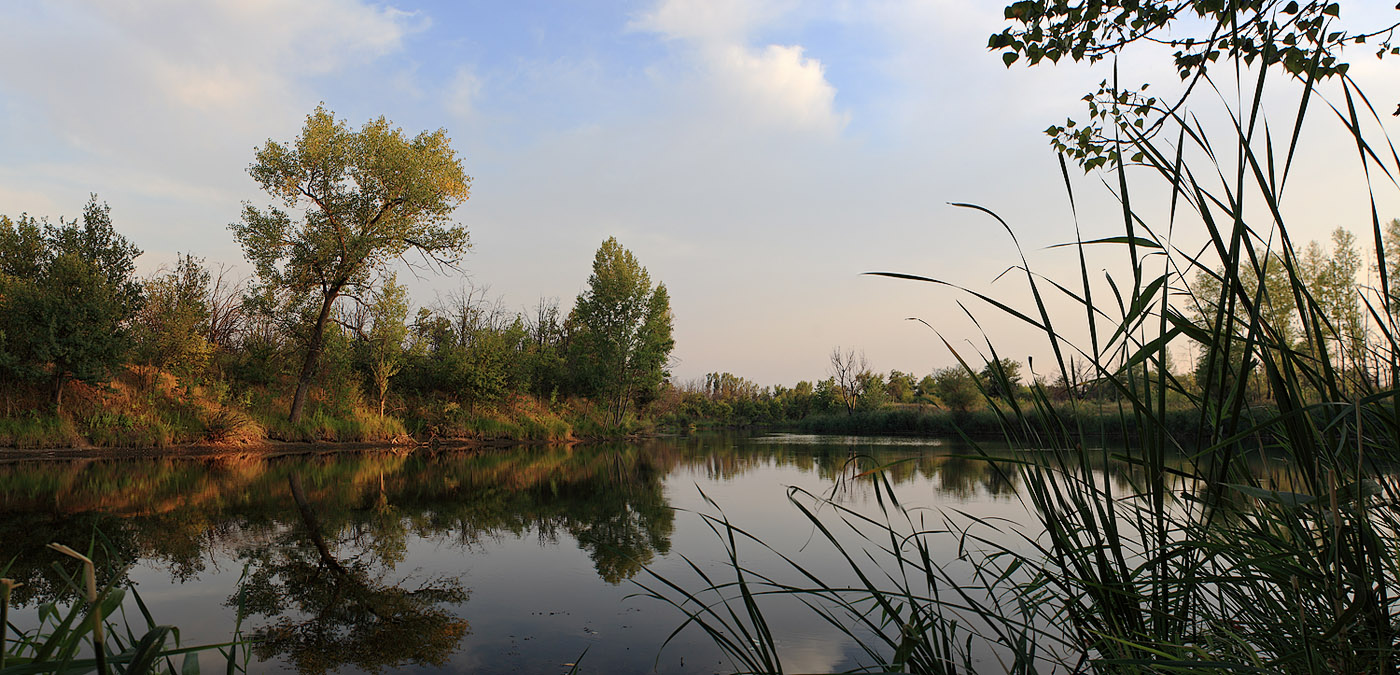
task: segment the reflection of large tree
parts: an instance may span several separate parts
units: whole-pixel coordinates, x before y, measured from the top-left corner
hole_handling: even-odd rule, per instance
[[[682,458],[664,445],[579,448],[560,447],[411,454],[384,452],[346,453],[281,458],[235,455],[204,459],[46,461],[0,464],[0,539],[6,542],[0,565],[15,560],[8,575],[26,584],[15,592],[14,602],[28,604],[54,599],[63,585],[53,572],[46,544],[57,539],[84,550],[98,530],[110,543],[116,569],[135,559],[162,562],[180,582],[205,572],[213,550],[228,549],[243,556],[264,545],[311,546],[308,540],[287,533],[288,522],[301,522],[287,492],[289,474],[300,474],[328,533],[343,547],[383,568],[401,563],[410,537],[469,544],[484,538],[535,531],[547,537],[573,535],[594,561],[601,576],[614,582],[630,577],[658,552],[668,551],[673,519],[661,489],[661,475]]]
[[[247,615],[267,617],[272,623],[256,630],[254,651],[261,660],[284,654],[303,673],[322,673],[347,664],[371,671],[407,665],[442,665],[467,631],[467,621],[453,616],[443,605],[463,603],[468,594],[456,580],[436,579],[412,589],[382,582],[402,556],[403,536],[383,538],[376,543],[398,542],[377,550],[363,549],[356,555],[337,557],[344,541],[329,541],[295,474],[289,474],[289,487],[296,503],[301,527],[285,529],[269,544],[239,550],[249,569],[242,596],[230,598],[230,605],[241,602]],[[383,518],[381,525],[398,519]]]
[[[600,577],[613,585],[629,579],[650,563],[656,553],[666,553],[670,548],[669,536],[674,528],[674,513],[665,500],[659,476],[652,466],[628,457],[626,449],[616,449],[612,458],[613,466],[604,478],[579,487],[590,491],[581,498],[568,500],[573,507],[566,515],[562,524],[589,555]]]

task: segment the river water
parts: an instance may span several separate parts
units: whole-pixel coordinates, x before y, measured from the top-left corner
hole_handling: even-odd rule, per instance
[[[130,562],[125,572],[158,623],[178,625],[184,646],[227,641],[242,615],[241,635],[259,639],[246,653],[249,672],[487,672],[580,673],[730,673],[734,667],[703,632],[691,627],[674,634],[686,616],[645,589],[665,589],[664,578],[690,591],[704,586],[696,568],[718,583],[733,579],[725,544],[713,526],[720,515],[763,543],[738,539],[740,562],[779,577],[790,572],[764,545],[791,557],[817,577],[845,584],[852,568],[796,505],[840,523],[840,510],[882,518],[876,485],[860,472],[878,463],[891,465],[885,475],[906,510],[932,522],[956,513],[1029,528],[1017,481],[966,455],[969,447],[950,441],[759,434],[676,437],[613,445],[401,452],[393,449],[272,456],[232,454],[215,458],[0,462],[0,524],[10,576],[27,584],[16,593],[18,625],[32,627],[38,603],[64,597],[51,565],[60,558],[43,547],[52,540],[83,550],[96,540],[107,558]],[[833,672],[870,663],[853,642],[798,603],[773,600],[765,605],[788,672]],[[205,672],[222,672],[221,656],[211,652],[200,657]],[[841,529],[852,550],[861,545],[858,531]],[[953,558],[955,550],[936,548],[933,555]]]

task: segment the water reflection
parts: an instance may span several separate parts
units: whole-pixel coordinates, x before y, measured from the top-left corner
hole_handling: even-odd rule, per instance
[[[378,452],[267,458],[247,455],[205,460],[18,462],[0,465],[0,531],[15,562],[8,575],[26,584],[14,599],[23,604],[52,599],[61,584],[51,576],[43,546],[54,540],[85,544],[99,531],[117,559],[159,561],[179,581],[205,572],[210,550],[235,550],[238,558],[285,572],[263,576],[286,578],[299,563],[290,560],[318,538],[352,552],[356,561],[390,570],[401,560],[407,536],[446,538],[468,547],[486,537],[535,531],[550,542],[563,533],[577,540],[588,552],[600,577],[615,584],[632,576],[659,553],[669,551],[674,514],[665,503],[660,479],[664,472],[646,450],[633,445],[584,449],[527,449],[428,454]],[[307,538],[305,516],[298,511],[289,486],[304,483],[305,498],[320,518],[316,536]],[[327,554],[312,547],[320,567],[336,569]]]
[[[44,546],[53,540],[83,548],[98,535],[119,562],[142,561],[177,584],[233,576],[248,567],[242,591],[225,582],[212,606],[190,606],[191,614],[222,610],[214,629],[231,630],[233,608],[242,603],[260,660],[279,660],[304,673],[445,665],[478,669],[505,662],[511,653],[548,660],[515,667],[536,670],[575,659],[591,641],[614,640],[589,652],[588,661],[622,672],[651,672],[656,649],[675,625],[671,614],[647,621],[645,639],[641,622],[617,609],[619,598],[635,591],[624,583],[650,564],[662,564],[679,532],[673,503],[693,509],[696,483],[709,490],[742,485],[723,506],[738,524],[768,522],[776,532],[805,536],[802,521],[781,521],[780,506],[758,498],[802,482],[854,504],[870,497],[870,469],[932,504],[1019,509],[1020,477],[1012,467],[979,457],[1013,458],[1005,448],[891,439],[707,435],[604,446],[462,450],[419,453],[384,451],[279,456],[229,454],[220,458],[11,462],[0,464],[0,535],[14,564],[6,575],[24,583],[14,597],[23,606],[56,598],[60,584]],[[1112,481],[1116,492],[1128,495],[1142,478],[1142,467],[1115,461],[1107,451],[1091,471]],[[500,556],[493,567],[521,577],[510,589],[480,587],[488,554]],[[586,602],[609,603],[595,624],[564,615]],[[559,549],[572,550],[583,565],[577,569],[546,568]],[[714,546],[711,532],[702,531],[687,542],[688,552]],[[532,638],[563,644],[558,655],[537,647],[521,649]],[[1261,465],[1262,485],[1287,480]],[[141,595],[159,600],[148,578]],[[839,652],[831,643],[813,638],[812,643]],[[157,616],[183,626],[188,618]],[[514,545],[537,538],[538,548]],[[475,564],[480,577],[465,576]]]
[[[213,459],[26,461],[0,464],[0,532],[16,565],[10,574],[27,585],[15,596],[22,602],[51,599],[56,585],[48,581],[43,546],[55,540],[84,544],[99,530],[117,557],[158,561],[179,581],[205,571],[211,550],[240,551],[281,541],[301,520],[288,486],[293,475],[299,478],[328,538],[353,546],[382,565],[398,564],[408,536],[444,538],[468,547],[486,538],[535,532],[548,544],[567,534],[587,551],[600,577],[613,584],[628,579],[657,555],[670,551],[674,517],[662,489],[662,479],[682,466],[716,482],[732,481],[758,468],[773,467],[809,472],[832,484],[849,482],[879,466],[894,484],[925,483],[937,494],[959,500],[980,496],[1015,499],[1022,481],[1012,466],[979,458],[978,454],[1010,461],[1012,453],[995,447],[971,448],[948,443],[882,442],[877,439],[827,439],[780,435],[747,439],[707,436],[589,447],[500,449],[425,453],[382,451],[273,457],[234,454]],[[1141,467],[1107,459],[1101,463],[1119,491],[1129,494],[1142,475]],[[1287,490],[1286,473],[1277,482],[1263,466],[1264,485]]]

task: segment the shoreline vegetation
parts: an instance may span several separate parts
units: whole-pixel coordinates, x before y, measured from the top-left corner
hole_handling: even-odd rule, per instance
[[[585,397],[543,400],[527,392],[513,392],[474,406],[448,396],[419,397],[395,395],[389,413],[373,411],[356,385],[311,389],[304,417],[294,424],[285,417],[289,386],[248,385],[236,396],[225,381],[196,382],[147,366],[126,366],[107,383],[69,382],[62,411],[50,407],[41,388],[12,382],[0,390],[0,450],[153,450],[185,448],[245,449],[293,444],[407,446],[602,442],[654,435],[739,430],[826,434],[988,439],[1001,438],[1012,418],[1041,435],[1072,430],[1089,436],[1119,440],[1134,438],[1139,421],[1129,398],[1095,390],[1096,384],[1046,386],[1043,381],[1021,385],[1015,361],[1003,359],[1006,384],[995,386],[995,374],[939,369],[919,383],[897,369],[888,376],[860,371],[861,384],[851,389],[849,406],[835,377],[794,387],[760,387],[728,373],[707,375],[705,385],[664,382],[617,421],[609,408]],[[1176,376],[1176,386],[1150,426],[1190,446],[1212,422],[1188,397],[1201,395],[1189,374]],[[1279,409],[1264,390],[1262,377],[1252,372],[1243,391],[1241,431],[1276,415]],[[1041,398],[1062,403],[1047,409],[1035,405]],[[1002,385],[1008,393],[983,395]],[[982,398],[966,401],[962,389]]]
[[[1127,376],[1166,379],[1157,421],[1172,437],[1199,448],[1211,423],[1198,402],[1238,383],[1242,419],[1264,419],[1278,410],[1275,378],[1252,362],[1222,372],[1217,351],[1201,340],[1194,362],[1177,367],[1168,351],[1149,363],[1105,363],[1103,353],[1072,354],[1053,381],[995,352],[929,372],[874,371],[856,349],[833,349],[825,379],[765,387],[725,371],[682,383],[670,376],[673,318],[668,292],[615,237],[599,245],[585,290],[566,311],[557,298],[542,298],[533,308],[511,311],[485,287],[465,283],[458,291],[415,306],[391,264],[415,249],[435,272],[452,274],[468,245],[465,228],[450,222],[451,207],[465,200],[469,181],[441,130],[410,140],[381,117],[356,130],[318,106],[292,147],[269,140],[249,171],[277,202],[300,213],[248,206],[233,228],[254,271],[244,279],[189,254],[141,279],[134,272],[140,249],[116,230],[110,208],[93,196],[75,220],[0,216],[0,448],[161,448],[196,445],[239,447],[268,443],[565,443],[711,428],[763,428],[819,433],[992,437],[1015,418],[1049,433],[1068,428],[1123,438],[1139,427]],[[1356,238],[1339,227],[1328,249],[1314,242],[1298,255],[1269,253],[1258,281],[1238,280],[1245,292],[1277,300],[1268,318],[1280,332],[1269,338],[1314,365],[1330,352],[1347,378],[1373,381],[1383,368],[1381,351],[1363,338]],[[1189,338],[1217,330],[1229,300],[1226,267],[1202,264],[1185,267],[1177,282],[1198,301],[1180,314],[1179,334]],[[359,148],[353,156],[332,158],[342,168],[362,165],[364,182],[326,181],[313,154],[336,144]],[[1320,298],[1318,319],[1337,334],[1316,335],[1297,330],[1295,288]],[[376,160],[370,146],[422,154],[403,172]],[[1391,220],[1377,235],[1392,251],[1400,249],[1400,220]],[[335,210],[365,200],[377,204],[373,221],[349,226],[365,209]],[[435,188],[404,181],[424,170],[439,178]],[[1325,385],[1301,393],[1305,402],[1326,400]],[[1062,404],[1052,415],[1036,413],[1040,399]],[[1389,270],[1400,273],[1400,261],[1383,257]],[[339,194],[354,184],[364,193]]]
[[[220,402],[205,385],[180,386],[172,376],[162,373],[154,377],[133,368],[105,386],[71,384],[65,411],[38,412],[42,406],[25,409],[20,396],[7,396],[10,412],[0,418],[0,449],[12,456],[18,451],[80,450],[89,451],[137,450],[149,451],[203,448],[214,450],[274,449],[303,446],[416,446],[586,442],[623,439],[653,432],[655,426],[632,417],[614,426],[586,400],[569,401],[553,407],[526,396],[474,412],[450,403],[420,410],[425,414],[404,419],[390,415],[382,416],[361,406],[338,412],[319,406],[314,400],[303,420],[293,425],[280,414],[279,397],[267,395],[246,407]]]
[[[93,195],[77,219],[0,215],[0,446],[31,448],[84,446],[154,448],[200,443],[237,446],[266,442],[376,442],[456,440],[560,441],[627,437],[650,429],[639,410],[655,398],[668,374],[674,324],[668,292],[615,237],[605,239],[596,252],[586,288],[566,313],[557,298],[543,299],[530,311],[511,311],[463,278],[460,290],[415,308],[396,271],[462,275],[459,263],[470,246],[466,228],[453,220],[454,209],[468,198],[470,180],[443,129],[410,137],[381,116],[356,129],[319,105],[289,144],[268,140],[247,170],[274,204],[263,208],[245,202],[240,221],[230,226],[253,272],[240,280],[226,266],[212,271],[196,256],[181,253],[175,265],[138,279],[135,262],[142,250],[116,230],[110,207]]]

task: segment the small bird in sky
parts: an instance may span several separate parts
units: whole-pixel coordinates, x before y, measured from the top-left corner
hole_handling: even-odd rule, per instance
[[[1395,116],[1400,116],[1400,105],[1397,105],[1397,109],[1395,113],[1392,114]]]

